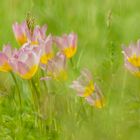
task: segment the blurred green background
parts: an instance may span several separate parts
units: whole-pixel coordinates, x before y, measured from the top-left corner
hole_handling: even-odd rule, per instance
[[[92,72],[95,80],[101,88],[106,100],[106,104],[104,108],[99,110],[85,105],[86,114],[80,114],[79,121],[74,117],[77,109],[72,108],[74,114],[67,114],[65,110],[56,120],[58,123],[60,128],[56,129],[58,130],[45,135],[47,136],[38,136],[36,131],[29,126],[25,124],[23,133],[19,135],[16,131],[16,117],[11,115],[13,110],[9,108],[8,101],[1,96],[0,99],[0,111],[1,115],[0,128],[0,140],[9,140],[13,139],[18,140],[27,139],[31,140],[33,139],[52,140],[56,139],[65,140],[124,140],[139,140],[140,136],[140,79],[132,75],[124,68],[122,50],[121,46],[124,44],[128,45],[129,43],[134,42],[140,38],[140,8],[139,10],[140,0],[85,0],[0,0],[0,46],[9,43],[14,47],[18,47],[12,31],[12,24],[16,21],[21,22],[25,19],[28,12],[30,12],[36,19],[36,23],[41,25],[46,24],[48,25],[48,29],[47,34],[60,35],[64,33],[74,32],[78,34],[78,51],[74,58],[74,60],[79,70],[85,67],[89,68]],[[8,86],[8,78],[7,74],[0,73],[0,89],[4,86]],[[67,89],[68,94],[76,95],[72,91]],[[59,103],[56,99],[56,110]],[[71,105],[73,108],[74,104],[72,101]],[[8,114],[13,117],[9,118],[8,119]],[[62,103],[66,99],[61,99]],[[74,80],[74,76],[70,78]],[[7,120],[10,122],[7,124]],[[56,135],[58,136],[51,136]]]

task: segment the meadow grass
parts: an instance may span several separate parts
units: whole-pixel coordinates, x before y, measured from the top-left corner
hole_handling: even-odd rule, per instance
[[[71,64],[69,61],[69,79],[65,82],[46,82],[48,89],[44,88],[44,84],[41,80],[38,84],[37,79],[41,72],[38,72],[33,79],[35,84],[42,88],[40,89],[41,104],[40,110],[41,112],[39,117],[34,110],[31,92],[28,81],[22,80],[17,76],[18,83],[22,100],[22,121],[19,117],[21,113],[20,109],[20,105],[17,94],[18,90],[10,74],[0,72],[0,140],[81,140],[139,140],[140,133],[140,79],[130,74],[124,67],[124,65],[121,44],[128,44],[135,41],[140,38],[140,32],[139,28],[140,22],[139,8],[140,2],[139,0],[119,0],[115,1],[111,0],[41,0],[0,0],[0,46],[7,43],[11,43],[13,47],[19,47],[16,42],[12,30],[12,24],[16,21],[20,22],[24,20],[29,10],[35,18],[37,24],[48,24],[48,29],[47,34],[60,35],[65,32],[68,33],[73,31],[78,34],[78,51],[73,60],[77,68],[77,72],[71,68]],[[92,72],[94,79],[100,87],[105,97],[105,107],[101,109],[97,109],[88,105],[85,101],[78,97],[77,97],[75,92],[69,88],[70,82],[79,75],[79,71],[84,67],[89,68]]]

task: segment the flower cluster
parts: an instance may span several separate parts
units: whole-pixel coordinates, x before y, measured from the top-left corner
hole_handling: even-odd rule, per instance
[[[17,49],[13,49],[10,45],[5,45],[0,53],[0,71],[7,72],[13,71],[14,72],[24,79],[30,79],[34,76],[37,71],[39,67],[46,69],[47,67],[48,75],[54,78],[58,78],[61,75],[65,73],[66,66],[66,59],[68,59],[72,57],[75,53],[77,48],[77,35],[73,33],[68,34],[67,36],[66,34],[61,37],[57,37],[50,34],[47,36],[46,34],[47,26],[45,25],[41,27],[37,25],[38,26],[35,26],[33,30],[30,29],[27,22],[25,20],[22,24],[16,23],[13,26],[13,31],[16,39],[21,48]],[[59,50],[60,51],[55,54],[53,51],[53,46],[54,42],[59,49]],[[67,76],[62,75],[65,77]]]
[[[3,46],[3,50],[0,53],[0,71],[5,72],[13,72],[15,73],[22,78],[25,79],[29,80],[30,79],[35,75],[39,68],[43,69],[47,72],[47,76],[46,77],[42,77],[41,80],[46,80],[51,79],[58,80],[63,79],[61,80],[66,80],[67,76],[66,69],[66,64],[67,60],[72,58],[75,54],[77,50],[77,36],[75,33],[65,34],[61,36],[52,36],[51,34],[47,35],[46,36],[47,26],[45,25],[41,27],[37,25],[33,28],[30,28],[27,21],[22,22],[24,23],[18,24],[20,23],[15,23],[13,26],[13,31],[16,39],[21,48],[17,49],[12,49],[11,45],[7,45]],[[92,77],[91,73],[87,70],[82,71],[82,72],[80,77],[72,83],[71,87],[77,91],[78,95],[86,99],[87,102],[93,106],[94,106],[98,108],[102,108],[103,106],[103,96],[101,92],[96,83],[93,83]],[[53,47],[54,43],[57,48],[58,52],[54,51]]]
[[[0,51],[0,71],[5,72],[11,72],[16,74],[22,78],[29,80],[35,75],[39,68],[47,72],[47,76],[40,79],[45,80],[51,79],[56,80],[66,80],[67,76],[66,65],[67,60],[72,58],[75,54],[77,50],[77,37],[76,33],[64,34],[61,36],[53,36],[50,34],[46,35],[47,28],[46,24],[41,27],[37,25],[33,28],[29,26],[27,21],[25,21],[20,24],[18,23],[13,24],[13,30],[15,37],[17,41],[20,46],[19,49],[13,48],[8,44],[3,46],[2,51]],[[81,74],[77,79],[73,81],[70,87],[76,91],[78,96],[83,98],[92,106],[98,108],[102,108],[104,105],[104,97],[100,89],[97,84],[93,80],[92,75],[88,69],[84,69]],[[123,51],[125,63],[126,68],[132,73],[140,78],[140,41],[138,41],[137,44],[130,44],[129,47],[123,47]],[[53,46],[56,46],[58,51],[54,51]]]

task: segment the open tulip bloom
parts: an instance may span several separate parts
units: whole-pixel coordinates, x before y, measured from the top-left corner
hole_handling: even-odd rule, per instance
[[[72,56],[76,53],[77,47],[77,35],[73,33],[71,33],[68,35],[65,34],[61,37],[54,37],[54,42],[55,42],[57,46],[66,57],[69,58],[74,57]]]
[[[79,76],[77,80],[73,81],[72,86],[71,84],[71,88],[73,88],[78,94],[78,96],[85,98],[87,102],[93,106],[97,107],[98,108],[102,108],[104,104],[103,101],[103,97],[102,93],[98,87],[96,83],[93,82],[92,76],[90,72],[86,69],[81,72],[81,76],[80,77]]]
[[[0,71],[4,72],[8,72],[12,70],[11,66],[10,65],[10,60],[13,55],[15,51],[14,49],[13,51],[10,45],[6,45],[2,47],[4,48],[3,49],[0,53]]]
[[[21,78],[25,79],[29,79],[33,77],[36,72],[37,71],[40,60],[41,50],[39,47],[34,47],[32,46],[31,48],[30,44],[24,44],[24,47],[23,45],[21,49],[16,52],[16,53],[11,59],[10,63],[14,72],[18,74]]]
[[[140,77],[140,40],[136,42],[138,43],[136,44],[130,44],[129,47],[123,47],[123,51],[125,63],[125,67],[132,73],[137,76]]]

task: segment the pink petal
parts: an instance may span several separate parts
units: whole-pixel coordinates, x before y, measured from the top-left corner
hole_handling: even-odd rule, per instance
[[[18,68],[18,73],[22,75],[26,74],[29,70],[29,69],[26,64],[22,62],[18,62],[17,64]]]
[[[0,65],[4,65],[3,64],[8,62],[8,57],[4,54],[0,52]]]
[[[76,47],[77,47],[77,35],[73,33],[71,33],[70,35],[69,33],[68,40],[69,46]]]

